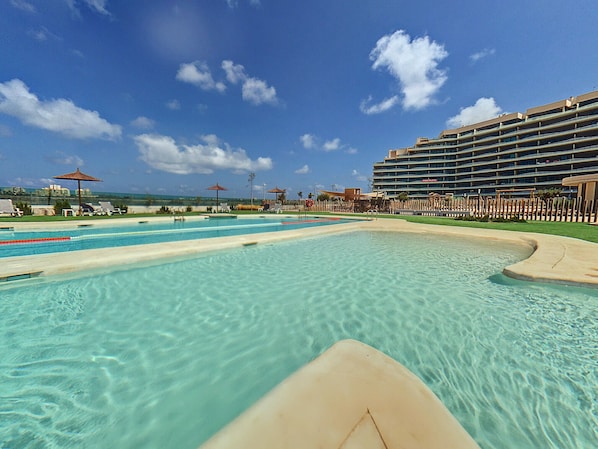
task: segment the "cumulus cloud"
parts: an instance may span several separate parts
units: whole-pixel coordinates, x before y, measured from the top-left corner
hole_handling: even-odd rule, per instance
[[[223,60],[221,66],[225,72],[227,80],[232,84],[242,84],[242,98],[247,101],[255,105],[258,105],[266,103],[274,105],[278,104],[278,100],[275,87],[270,86],[264,81],[247,75],[243,65],[237,64],[230,60]]]
[[[230,170],[234,172],[245,172],[272,169],[272,162],[270,158],[260,157],[255,160],[251,160],[243,148],[233,149],[226,143],[222,142],[214,135],[202,136],[200,143],[193,145],[178,144],[172,137],[156,134],[143,134],[134,137],[141,159],[154,169],[177,174],[210,174],[217,170]]]
[[[304,148],[310,150],[318,150],[326,152],[330,152],[338,150],[344,148],[346,153],[351,154],[357,153],[357,149],[350,147],[341,143],[341,139],[337,137],[333,139],[325,141],[323,144],[319,144],[320,140],[317,136],[312,134],[306,133],[299,137],[299,139]]]
[[[370,54],[373,69],[385,69],[398,81],[400,89],[403,95],[402,102],[403,109],[422,109],[432,103],[434,96],[447,80],[446,71],[438,68],[439,63],[449,55],[443,45],[430,40],[428,36],[413,39],[403,30],[398,30],[392,34],[384,36],[378,40],[375,47]],[[388,108],[396,104],[396,100],[391,99],[381,103]]]
[[[142,129],[150,129],[154,127],[155,125],[155,121],[144,116],[140,116],[132,121],[131,120],[131,125],[137,128]]]
[[[236,84],[243,81],[247,79],[247,75],[245,74],[245,70],[243,65],[239,64],[235,64],[230,60],[223,60],[221,66],[225,72],[227,80],[232,84]]]
[[[447,120],[447,126],[451,128],[456,128],[476,123],[497,117],[503,110],[498,106],[493,98],[485,98],[483,97],[478,99],[474,105],[463,108],[461,108],[460,113],[452,117]]]
[[[17,118],[24,124],[59,133],[68,137],[81,139],[90,138],[100,138],[112,140],[120,138],[121,134],[121,127],[110,123],[101,117],[97,111],[86,110],[76,106],[72,101],[65,99],[58,99],[47,101],[41,101],[35,94],[31,93],[25,83],[18,79],[14,79],[4,83],[0,83],[0,112]]]
[[[295,171],[296,174],[306,174],[310,173],[310,169],[308,165],[307,164],[302,167],[296,170]]]
[[[226,89],[226,85],[221,82],[216,82],[213,78],[208,66],[205,62],[195,61],[194,62],[181,64],[175,78],[180,81],[192,84],[206,91],[213,90],[220,92],[224,92]]]
[[[264,81],[254,78],[249,78],[243,83],[242,90],[242,95],[243,99],[255,105],[259,105],[264,103],[275,104],[277,103],[276,91],[274,87],[267,85]]]
[[[373,100],[371,96],[369,96],[368,99],[362,101],[360,105],[360,109],[364,114],[371,115],[381,113],[386,111],[390,109],[400,102],[399,96],[394,96],[384,100],[376,104],[370,104]]]
[[[471,61],[475,63],[476,62],[486,57],[491,56],[495,54],[495,49],[490,49],[486,48],[482,50],[471,55],[470,56]]]
[[[327,152],[334,151],[338,150],[341,146],[341,143],[340,138],[334,138],[333,140],[327,141],[325,142],[323,146],[323,150]]]
[[[300,140],[305,149],[314,149],[316,145],[315,139],[316,139],[314,135],[310,134],[305,134],[301,136],[300,135]]]

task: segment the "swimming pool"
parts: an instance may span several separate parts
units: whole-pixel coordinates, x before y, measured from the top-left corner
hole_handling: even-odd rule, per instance
[[[155,222],[150,220],[144,220],[123,224],[118,222],[112,225],[84,223],[61,229],[28,231],[15,231],[12,227],[0,228],[0,258],[17,256],[43,254],[90,249],[117,247],[229,236],[297,229],[335,224],[349,223],[356,220],[333,217],[276,217],[236,218],[236,216],[223,215],[217,218],[196,220],[178,221],[171,220]]]
[[[110,274],[44,278],[0,286],[0,343],[4,351],[0,367],[1,447],[44,447],[195,448],[296,369],[310,361],[339,339],[354,338],[382,350],[414,372],[436,393],[483,449],[592,447],[598,436],[597,395],[598,291],[512,281],[499,274],[503,267],[528,256],[530,249],[489,240],[468,240],[424,235],[358,232],[222,251],[151,267],[120,269]]]

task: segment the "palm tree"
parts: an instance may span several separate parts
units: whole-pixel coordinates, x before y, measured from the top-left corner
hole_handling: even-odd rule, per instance
[[[297,194],[299,198],[300,202],[302,199],[303,195],[302,191],[299,191]]]

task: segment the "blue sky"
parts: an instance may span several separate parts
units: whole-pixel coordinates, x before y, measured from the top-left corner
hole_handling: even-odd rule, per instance
[[[254,197],[276,186],[286,189],[289,198],[318,189],[360,187],[368,192],[373,163],[383,159],[389,149],[411,146],[419,136],[436,137],[442,130],[578,95],[598,89],[598,4],[593,0],[460,1],[456,2],[385,0],[0,0],[0,186],[43,187],[56,182],[52,176],[80,169],[104,181],[88,187],[100,191],[201,196],[213,196],[206,188],[217,182],[230,189],[229,196],[250,197],[249,173],[255,173]]]

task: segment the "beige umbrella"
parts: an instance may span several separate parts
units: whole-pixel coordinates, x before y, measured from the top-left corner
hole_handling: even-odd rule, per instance
[[[277,195],[286,192],[286,190],[281,189],[277,187],[274,188],[267,191],[270,193],[275,193],[275,202],[277,199]]]
[[[54,179],[77,180],[78,184],[79,213],[80,216],[82,209],[81,190],[81,181],[89,181],[100,182],[101,179],[96,178],[81,172],[78,167],[75,172],[64,174],[65,175],[54,176]]]
[[[212,186],[207,188],[207,190],[215,190],[216,192],[216,213],[218,213],[218,207],[219,201],[218,197],[219,191],[224,191],[228,190],[227,188],[220,186],[217,182],[216,184]]]

